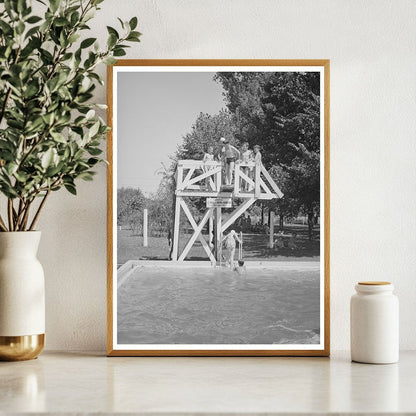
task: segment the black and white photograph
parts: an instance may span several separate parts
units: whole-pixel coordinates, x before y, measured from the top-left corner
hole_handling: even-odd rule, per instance
[[[112,252],[111,342],[113,351],[149,351],[155,354],[160,351],[248,352],[269,352],[273,355],[294,352],[324,355],[329,339],[325,333],[327,292],[325,259],[329,236],[327,228],[325,196],[326,108],[326,60],[314,65],[288,65],[279,65],[124,65],[122,61],[111,70],[112,90],[109,105],[112,111],[112,208],[111,212]]]

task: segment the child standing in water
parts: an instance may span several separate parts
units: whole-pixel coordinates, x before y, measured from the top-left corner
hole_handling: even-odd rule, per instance
[[[225,236],[224,237],[222,241],[224,242],[225,247],[227,251],[227,262],[230,268],[233,270],[235,261],[234,261],[236,245],[236,240],[239,244],[243,243],[241,241],[234,230],[231,230],[230,233]]]

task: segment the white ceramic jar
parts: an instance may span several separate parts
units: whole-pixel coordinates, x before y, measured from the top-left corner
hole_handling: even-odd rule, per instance
[[[394,363],[398,361],[399,355],[399,310],[398,299],[393,293],[394,286],[389,282],[373,282],[359,282],[355,287],[357,293],[352,296],[350,308],[351,340],[351,360],[364,363],[383,364]]]

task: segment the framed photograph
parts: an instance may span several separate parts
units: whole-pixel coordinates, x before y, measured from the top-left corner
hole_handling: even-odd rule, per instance
[[[108,328],[107,352],[109,356],[328,356],[330,350],[329,311],[329,60],[122,60],[108,69],[108,123],[111,128],[108,138]]]

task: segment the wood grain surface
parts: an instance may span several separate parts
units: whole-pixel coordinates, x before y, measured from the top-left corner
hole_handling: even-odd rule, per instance
[[[107,263],[108,270],[107,279],[107,356],[114,356],[329,356],[330,352],[330,139],[330,61],[325,59],[288,60],[214,59],[207,60],[193,59],[174,59],[168,60],[150,59],[124,60],[117,61],[116,66],[252,66],[315,66],[324,68],[324,95],[325,99],[324,112],[324,196],[324,204],[325,214],[323,219],[325,240],[324,249],[324,348],[320,350],[249,350],[205,350],[202,345],[201,350],[115,350],[113,343],[113,320],[115,316],[113,309],[113,285],[116,278],[113,274],[113,150],[112,130],[108,133],[107,150],[107,159],[109,163],[107,170]],[[107,66],[107,123],[112,129],[113,125],[113,66]]]

